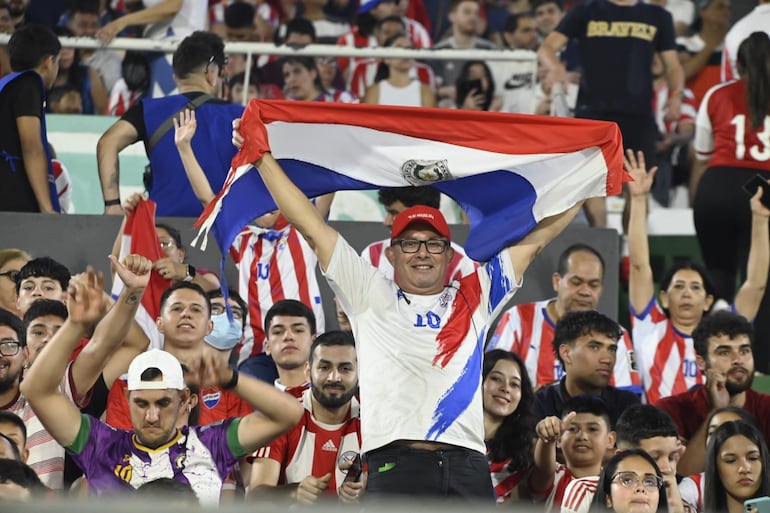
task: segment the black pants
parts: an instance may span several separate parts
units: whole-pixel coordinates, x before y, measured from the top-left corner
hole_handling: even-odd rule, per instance
[[[698,185],[693,206],[694,224],[704,263],[713,281],[717,291],[716,296],[732,302],[739,280],[744,282],[751,238],[751,221],[752,217],[749,201],[750,197],[741,186],[757,174],[763,175],[766,179],[770,178],[770,173],[753,169],[739,168],[713,167],[706,170]],[[756,367],[763,372],[770,370],[770,350],[767,345],[770,340],[770,295],[765,294],[755,321],[755,335],[754,354]]]
[[[416,497],[432,499],[457,498],[494,505],[494,496],[488,463],[485,456],[481,453],[460,447],[437,451],[415,449],[392,444],[367,453],[368,479],[366,493],[366,500],[380,501],[387,499],[401,498],[412,500]]]

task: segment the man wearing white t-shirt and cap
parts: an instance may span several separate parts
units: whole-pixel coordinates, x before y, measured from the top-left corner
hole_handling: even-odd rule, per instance
[[[506,248],[475,272],[446,286],[445,273],[454,253],[450,245],[450,230],[440,210],[419,205],[405,210],[396,217],[391,232],[391,245],[385,252],[395,271],[392,280],[362,259],[334,228],[326,224],[312,204],[287,176],[270,153],[266,132],[257,147],[250,148],[259,171],[278,207],[314,249],[323,272],[349,318],[357,344],[361,405],[362,448],[368,467],[367,499],[415,495],[493,501],[493,492],[485,452],[481,387],[482,342],[486,325],[521,283],[521,276],[535,257],[573,218],[580,205],[543,221],[519,243]]]

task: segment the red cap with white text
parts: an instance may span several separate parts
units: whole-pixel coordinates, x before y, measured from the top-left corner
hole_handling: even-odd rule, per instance
[[[441,236],[451,239],[449,227],[442,213],[437,209],[422,205],[419,205],[408,208],[397,215],[393,223],[391,233],[391,239],[395,239],[410,226],[417,223],[423,223],[428,225]]]

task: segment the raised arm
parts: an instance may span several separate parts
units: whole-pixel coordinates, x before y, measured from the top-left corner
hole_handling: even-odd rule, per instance
[[[537,439],[534,450],[534,463],[530,479],[530,487],[533,492],[542,494],[552,486],[554,481],[557,461],[556,457],[556,445],[564,431],[568,429],[577,413],[571,411],[563,420],[555,416],[546,417],[536,424]]]
[[[179,114],[179,118],[175,117],[173,119],[175,131],[174,140],[188,179],[197,198],[205,206],[215,197],[215,193],[212,189],[197,159],[191,146],[191,141],[197,130],[197,123],[195,112],[186,108],[184,111]]]
[[[564,230],[574,218],[582,206],[582,202],[579,203],[559,214],[541,220],[535,228],[523,239],[514,245],[509,247],[508,251],[514,270],[516,279],[520,280],[526,270],[538,254],[556,237]]]
[[[654,295],[654,282],[652,269],[650,264],[647,228],[647,210],[648,194],[651,188],[657,167],[646,171],[644,155],[640,150],[635,157],[633,150],[627,150],[625,160],[625,167],[634,180],[628,184],[630,207],[628,234],[628,245],[630,265],[629,280],[629,301],[635,312],[639,313],[645,309]]]
[[[768,277],[768,269],[770,265],[770,230],[769,226],[770,210],[761,203],[763,188],[758,189],[750,201],[752,216],[751,240],[747,264],[747,272],[746,279],[737,292],[734,301],[736,312],[750,320],[754,319],[758,311],[766,290],[766,285]]]
[[[81,421],[80,411],[59,389],[70,355],[81,338],[89,331],[90,327],[102,314],[102,293],[104,286],[104,278],[101,273],[97,274],[89,267],[87,281],[70,282],[67,302],[69,317],[47,345],[42,350],[26,374],[21,386],[22,392],[45,428],[61,446],[70,446],[79,432]]]
[[[120,200],[119,181],[119,154],[124,148],[137,141],[138,133],[132,124],[123,120],[118,120],[102,135],[97,144],[97,164],[104,202]],[[121,206],[117,205],[105,206],[104,214],[119,215],[123,214]]]
[[[139,255],[127,255],[121,263],[116,258],[110,255],[111,264],[126,285],[113,306],[102,320],[98,323],[91,339],[71,365],[71,376],[76,390],[82,395],[91,389],[98,379],[100,374],[104,373],[106,383],[109,387],[117,377],[126,372],[131,361],[135,356],[147,348],[148,341],[145,335],[144,340],[129,344],[124,344],[127,338],[143,295],[149,281],[152,262],[148,259]]]
[[[126,15],[116,19],[103,27],[97,31],[96,36],[102,43],[108,43],[121,32],[126,28],[130,26],[145,25],[156,23],[165,20],[174,16],[181,10],[184,0],[164,0],[151,6]]]
[[[554,30],[544,39],[539,48],[537,54],[538,59],[547,70],[547,74],[545,79],[546,85],[549,89],[553,84],[561,82],[566,82],[567,76],[565,65],[559,59],[559,53],[570,40],[566,35]]]
[[[278,390],[274,386],[228,368],[226,363],[209,353],[204,353],[202,359],[202,387],[216,384],[224,388],[229,386],[256,411],[241,418],[238,428],[238,441],[242,448],[249,453],[267,444],[281,434],[292,428],[303,416],[303,407],[292,395]]]
[[[337,231],[328,225],[320,213],[312,203],[288,177],[275,159],[268,151],[256,164],[264,182],[279,208],[288,221],[296,227],[316,253],[320,265],[323,270],[327,269],[339,235]],[[266,132],[263,140],[267,141]]]

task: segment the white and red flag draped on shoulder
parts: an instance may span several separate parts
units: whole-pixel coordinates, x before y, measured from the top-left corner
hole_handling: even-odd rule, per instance
[[[245,111],[239,128],[246,141],[234,160],[223,188],[197,221],[203,235],[212,229],[224,254],[241,228],[255,218],[276,208],[257,170],[251,165],[265,149],[263,123],[267,131],[271,152],[294,183],[310,198],[338,190],[355,190],[430,184],[458,202],[470,219],[470,232],[464,249],[475,261],[487,261],[503,248],[522,239],[541,219],[563,212],[583,199],[619,194],[624,180],[621,134],[616,124],[607,122],[446,109],[302,102],[251,100]]]
[[[141,200],[128,216],[123,229],[120,253],[117,258],[121,261],[127,254],[137,254],[145,257],[154,262],[165,256],[162,250],[155,226],[156,203],[151,200]],[[164,291],[171,285],[171,281],[163,278],[154,269],[151,273],[149,284],[142,298],[141,304],[136,314],[135,319],[150,340],[150,348],[163,348],[163,338],[156,325],[156,320],[160,314],[160,300]],[[114,274],[111,294],[115,300],[124,288],[124,284],[117,274]]]

